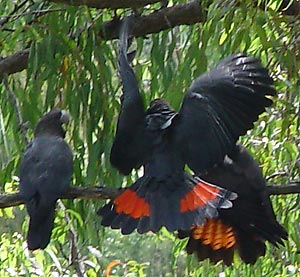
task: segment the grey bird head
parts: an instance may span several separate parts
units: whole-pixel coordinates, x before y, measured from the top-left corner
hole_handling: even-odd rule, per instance
[[[37,124],[37,125],[34,131],[34,135],[35,137],[46,136],[44,135],[51,136],[56,136],[64,138],[65,136],[65,131],[62,126],[62,124],[68,123],[70,119],[69,113],[65,110],[55,109],[53,109],[42,117]]]

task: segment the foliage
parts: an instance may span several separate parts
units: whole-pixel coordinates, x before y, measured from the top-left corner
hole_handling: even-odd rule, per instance
[[[26,71],[9,76],[9,86],[17,98],[24,122],[29,122],[28,136],[32,137],[32,130],[39,117],[46,111],[55,106],[69,110],[73,119],[68,128],[67,139],[74,151],[74,184],[85,186],[99,182],[108,186],[127,185],[137,178],[138,172],[127,178],[122,177],[109,164],[109,153],[113,138],[119,106],[120,86],[117,75],[117,41],[105,41],[97,35],[104,21],[112,19],[114,15],[113,11],[92,9],[84,6],[70,6],[37,0],[27,1],[17,13],[12,13],[6,22],[0,24],[1,56],[6,56],[30,46],[29,66]],[[183,95],[192,80],[223,57],[235,52],[243,51],[261,58],[274,77],[279,94],[274,106],[263,115],[253,130],[242,139],[262,165],[265,174],[273,183],[286,183],[299,178],[300,164],[299,109],[300,28],[299,20],[292,16],[284,16],[279,8],[282,1],[258,1],[256,7],[251,0],[201,1],[201,10],[208,5],[206,21],[190,26],[181,26],[136,40],[137,55],[134,61],[135,69],[146,102],[156,97],[164,97],[178,110]],[[72,241],[67,230],[72,227],[77,235],[77,247],[87,276],[102,276],[111,261],[120,260],[121,264],[113,267],[112,276],[295,276],[300,269],[299,242],[300,233],[299,196],[278,196],[271,198],[278,218],[289,231],[289,241],[279,249],[269,246],[266,257],[260,259],[254,266],[243,265],[237,257],[234,267],[214,266],[205,261],[199,264],[193,257],[186,258],[184,252],[184,242],[177,240],[174,235],[163,230],[156,236],[152,234],[123,236],[118,231],[104,230],[94,212],[104,203],[93,201],[64,201],[56,219],[51,243],[44,252],[28,253],[25,242],[25,231],[28,224],[23,206],[1,211],[0,276],[71,276],[76,274],[75,262],[71,263],[72,253],[70,249]],[[24,147],[14,108],[2,81],[0,85],[0,178],[3,192],[16,191],[19,159]],[[21,4],[21,0],[0,2],[0,15],[2,20],[13,11],[15,4]],[[129,14],[130,10],[117,10],[119,15]],[[144,9],[145,15],[160,5]],[[258,7],[262,2],[266,5],[264,9]],[[180,4],[188,1],[172,1]]]

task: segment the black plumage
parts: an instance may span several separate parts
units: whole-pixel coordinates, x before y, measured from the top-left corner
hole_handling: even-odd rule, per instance
[[[102,224],[114,228],[121,228],[123,233],[129,233],[135,229],[142,233],[150,230],[155,232],[163,226],[172,231],[184,226],[188,228],[197,222],[201,223],[207,218],[217,217],[217,208],[228,208],[232,205],[230,201],[235,199],[236,195],[224,189],[205,183],[200,178],[194,178],[183,170],[186,164],[196,173],[200,172],[223,160],[226,154],[232,152],[239,137],[252,127],[253,123],[272,101],[266,96],[276,94],[272,86],[273,82],[266,69],[262,67],[259,60],[243,54],[234,55],[224,60],[212,70],[196,79],[188,90],[184,98],[179,112],[175,112],[164,99],[157,99],[152,101],[149,108],[145,110],[134,72],[127,59],[128,32],[133,19],[126,19],[120,34],[119,72],[123,88],[122,102],[118,122],[116,134],[111,151],[111,164],[124,174],[129,174],[133,168],[144,167],[144,176],[140,178],[121,195],[98,211],[103,218]]]
[[[64,140],[65,134],[62,124],[68,122],[68,115],[66,111],[55,109],[43,116],[38,123],[34,131],[34,140],[28,145],[21,161],[19,174],[20,180],[20,194],[25,203],[27,211],[30,217],[29,226],[27,237],[28,249],[32,250],[39,249],[44,249],[49,243],[53,227],[56,201],[61,195],[65,193],[69,186],[73,170],[72,153],[68,145]]]
[[[201,238],[196,238],[192,230],[184,231],[179,231],[179,237],[182,238],[189,236],[188,244],[186,249],[189,254],[196,253],[200,261],[207,258],[214,263],[220,261],[229,266],[233,261],[233,253],[237,250],[242,260],[246,263],[254,264],[258,257],[265,255],[266,248],[265,241],[268,241],[276,246],[279,244],[283,244],[283,240],[287,239],[287,231],[277,222],[267,190],[265,182],[260,168],[258,164],[244,147],[237,145],[235,149],[230,156],[226,156],[223,162],[203,173],[200,177],[209,182],[216,183],[224,188],[237,193],[238,197],[235,201],[232,209],[220,210],[218,218],[219,222],[217,225],[224,224],[232,229],[232,234],[235,238],[233,243],[228,248],[224,247],[215,247],[219,249],[213,249],[213,243],[219,238],[226,236],[224,230],[217,231],[217,227],[202,229],[206,230],[201,234]]]

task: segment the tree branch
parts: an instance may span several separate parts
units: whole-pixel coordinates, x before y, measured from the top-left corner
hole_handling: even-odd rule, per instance
[[[159,0],[50,0],[50,2],[61,3],[72,5],[76,6],[85,5],[92,8],[104,9],[107,8],[111,9],[126,8],[136,8],[143,7],[147,5],[152,4],[159,2],[161,1]]]
[[[65,195],[63,195],[59,198],[64,199],[76,199],[74,198],[81,199],[110,199],[116,197],[120,191],[120,189],[114,188],[100,187],[102,186],[96,187],[85,187],[71,186]],[[18,193],[6,194],[0,194],[0,208],[5,208],[20,205],[24,203],[24,202],[19,193],[17,192]]]
[[[177,5],[159,10],[147,15],[136,17],[132,35],[138,37],[153,33],[157,33],[180,25],[191,25],[196,23],[205,21],[205,12],[200,9],[200,0],[195,0],[191,2]],[[85,5],[99,9],[108,8],[114,9],[119,8],[133,8],[142,7],[149,4],[160,2],[159,0],[76,0],[51,0],[52,2],[61,3],[65,3],[71,5]],[[29,49],[25,49],[5,58],[0,61],[0,80],[4,73],[5,74],[9,75],[23,70],[27,68],[29,53]],[[103,39],[108,40],[114,39],[118,37],[120,25],[123,21],[118,19],[104,22],[103,27],[99,34]],[[281,6],[282,12],[288,15],[292,15],[296,16],[300,14],[300,6],[299,1],[294,0],[289,6],[290,1],[284,0]]]
[[[8,75],[18,72],[19,72],[27,68],[28,62],[29,53],[29,49],[25,49],[17,52],[14,54],[5,58],[0,59],[0,81],[6,73]]]
[[[155,33],[172,28],[176,26],[183,25],[191,25],[205,20],[205,14],[201,11],[200,6],[200,1],[196,0],[185,4],[181,4],[159,10],[147,15],[137,16],[133,25],[131,34],[136,37],[142,37],[148,34]],[[101,37],[107,40],[118,38],[119,33],[119,29],[122,23],[122,20],[116,19],[105,22],[102,29],[99,34]]]
[[[162,0],[121,0],[123,1],[117,0],[50,0],[50,2],[61,3],[69,5],[79,6],[81,5],[85,5],[92,8],[103,9],[108,9],[129,8],[136,8],[145,7],[146,5],[158,3]],[[283,0],[280,9],[285,15],[298,16],[300,13],[300,4],[298,0],[291,1],[289,0]]]
[[[112,199],[116,197],[123,189],[122,188],[100,187],[102,186],[94,187],[85,187],[71,186],[65,195],[63,195],[59,198],[64,199],[103,199],[101,200],[108,199]],[[300,193],[300,181],[284,185],[268,185],[267,188],[270,195],[277,195],[296,194]],[[20,205],[24,203],[19,193],[14,193],[10,194],[0,194],[0,208],[4,208],[16,206]]]
[[[151,33],[155,33],[164,30],[169,29],[175,26],[184,25],[190,25],[204,20],[200,8],[200,1],[198,0],[185,4],[176,5],[172,7],[159,10],[148,15],[141,16],[136,18],[135,25],[133,31],[133,36],[144,36]],[[5,74],[9,75],[26,69],[28,65],[29,49],[25,49],[0,60],[0,79]],[[114,39],[118,37],[119,31],[122,21],[118,19],[114,20],[103,23],[103,27],[99,34],[103,39],[108,40]],[[114,2],[122,3],[124,2],[131,3],[140,1],[144,3],[147,2],[141,0],[137,1],[129,0],[125,1],[115,0]],[[77,0],[67,2],[78,2]],[[111,2],[111,0],[107,1],[102,1],[103,2]],[[153,0],[151,2],[159,2]],[[101,2],[95,0],[94,2]]]
[[[300,193],[300,181],[298,182],[296,182],[285,185],[268,185],[268,191],[270,195],[281,195],[292,194],[296,194]]]
[[[29,0],[25,0],[19,4],[15,4],[15,6],[13,10],[7,15],[1,18],[0,22],[0,26],[2,26],[8,22],[11,16],[12,16],[24,6],[25,6],[26,3],[30,1]]]

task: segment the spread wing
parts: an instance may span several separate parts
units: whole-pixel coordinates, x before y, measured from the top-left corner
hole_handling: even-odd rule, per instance
[[[258,117],[273,101],[265,96],[277,94],[273,86],[273,80],[269,75],[267,69],[263,67],[258,59],[241,54],[237,54],[225,59],[211,71],[198,77],[192,84],[185,95],[177,120],[174,127],[176,145],[180,145],[182,158],[194,172],[198,173],[218,162],[222,161],[225,154],[230,153],[234,147],[238,138],[252,128],[254,122]]]
[[[133,168],[136,168],[142,165],[147,145],[145,137],[145,126],[144,122],[145,118],[145,112],[143,100],[140,94],[136,77],[133,70],[128,61],[127,53],[129,28],[133,19],[129,17],[130,18],[125,18],[120,31],[120,47],[118,59],[119,67],[119,74],[123,88],[122,102],[118,120],[117,129],[113,145],[111,151],[110,158],[111,164],[115,167],[122,173],[126,175],[130,173]]]

